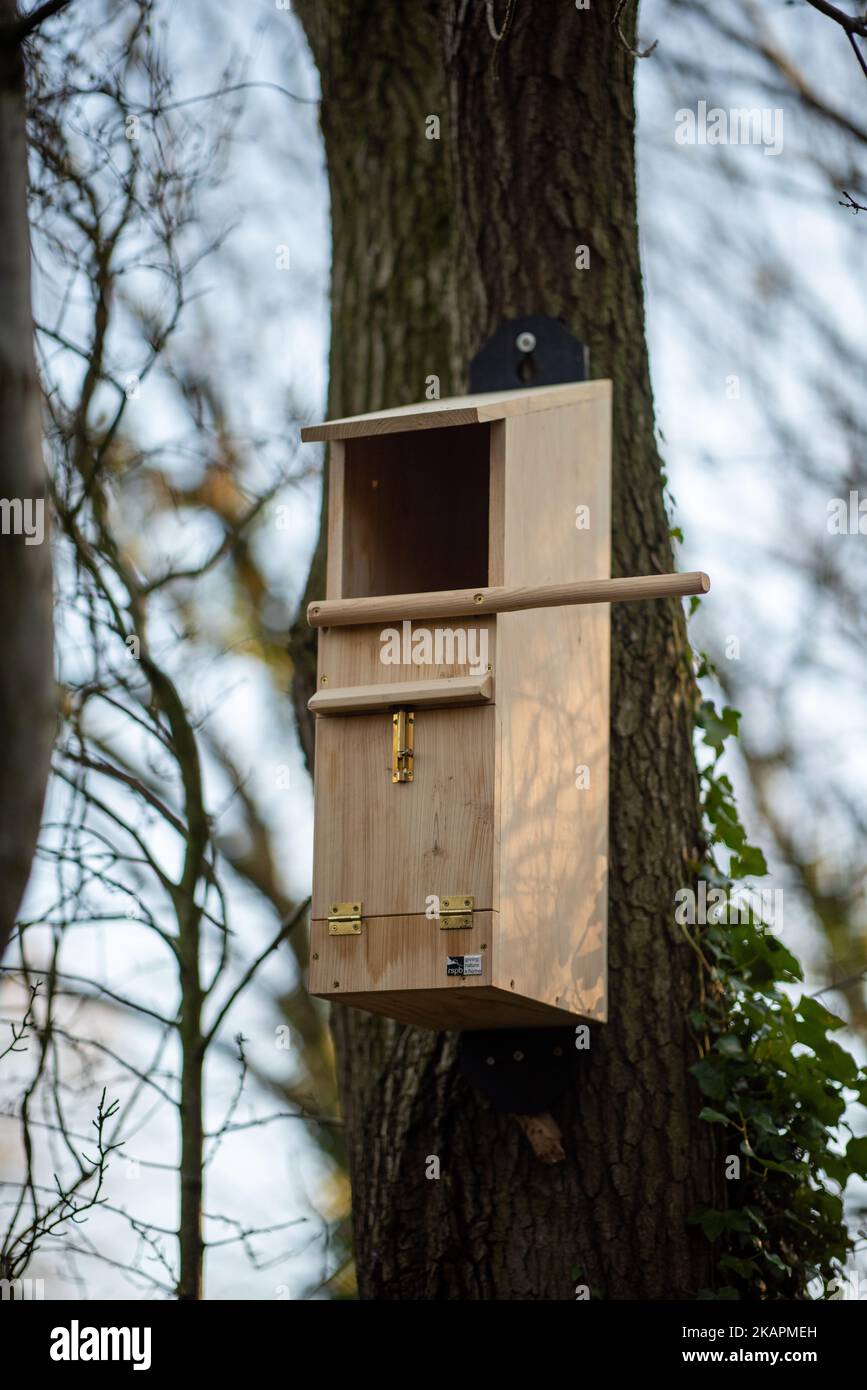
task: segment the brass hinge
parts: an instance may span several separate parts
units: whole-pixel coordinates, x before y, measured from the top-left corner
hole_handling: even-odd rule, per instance
[[[472,926],[472,914],[474,906],[474,895],[454,894],[440,899],[440,929],[447,929],[467,928]]]
[[[358,902],[340,902],[331,904],[331,910],[328,917],[328,929],[329,935],[336,936],[361,934],[361,922],[362,904]]]
[[[414,713],[406,709],[400,709],[393,714],[393,748],[392,783],[410,782],[413,780],[413,757]]]

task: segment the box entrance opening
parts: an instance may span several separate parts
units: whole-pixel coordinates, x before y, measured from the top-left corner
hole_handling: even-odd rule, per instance
[[[343,498],[343,597],[348,598],[487,586],[489,582],[489,545],[491,428],[486,423],[358,438],[346,441]]]

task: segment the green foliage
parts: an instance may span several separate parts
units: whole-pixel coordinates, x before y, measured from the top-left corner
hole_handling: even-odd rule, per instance
[[[696,715],[704,766],[699,769],[707,850],[694,872],[724,894],[725,908],[708,914],[707,925],[683,926],[697,957],[701,974],[700,1006],[688,1019],[700,1056],[691,1069],[706,1102],[699,1117],[714,1129],[717,1160],[723,1173],[729,1154],[740,1157],[740,1178],[720,1181],[719,1208],[698,1209],[691,1218],[716,1247],[716,1288],[702,1291],[701,1299],[796,1299],[808,1297],[809,1283],[824,1297],[828,1282],[838,1274],[852,1245],[844,1222],[842,1192],[851,1175],[867,1176],[867,1137],[853,1137],[844,1118],[848,1102],[867,1104],[867,1078],[832,1035],[845,1025],[820,1002],[797,989],[804,977],[798,961],[763,920],[739,910],[733,895],[741,881],[768,873],[762,851],[749,843],[737,810],[731,782],[718,768],[727,740],[738,736],[739,712],[703,700]],[[702,656],[697,675],[711,674],[710,663]]]

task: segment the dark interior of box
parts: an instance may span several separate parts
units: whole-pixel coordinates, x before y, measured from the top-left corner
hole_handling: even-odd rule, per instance
[[[490,425],[473,425],[403,432],[345,442],[344,501],[343,598],[487,586],[488,580],[490,457]]]

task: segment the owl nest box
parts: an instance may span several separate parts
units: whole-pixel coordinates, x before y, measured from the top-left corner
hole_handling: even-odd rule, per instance
[[[435,401],[305,428],[302,438],[329,444],[327,593],[308,608],[308,621],[319,630],[317,689],[309,704],[316,717],[313,887],[309,987],[312,994],[434,1030],[548,1027],[606,1018],[610,602],[705,592],[710,582],[700,573],[610,580],[611,382],[593,381]]]

